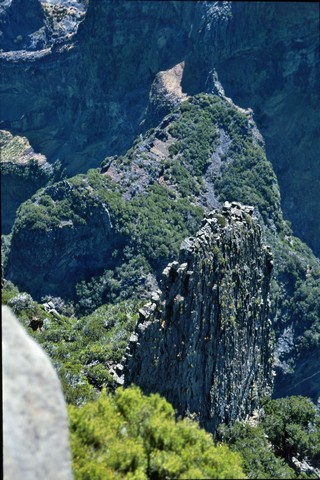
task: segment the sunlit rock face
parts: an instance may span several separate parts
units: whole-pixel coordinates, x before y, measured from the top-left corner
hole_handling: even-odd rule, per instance
[[[5,130],[0,130],[0,143],[1,155],[0,162],[1,184],[1,230],[2,234],[9,234],[11,230],[15,217],[16,211],[20,204],[29,198],[40,188],[44,186],[49,180],[53,178],[53,166],[47,162],[44,155],[35,153],[33,149],[30,145],[26,137],[14,136]]]

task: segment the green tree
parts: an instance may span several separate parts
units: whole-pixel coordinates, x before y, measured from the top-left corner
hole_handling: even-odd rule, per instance
[[[108,478],[147,479],[155,480],[177,478],[244,478],[239,454],[232,452],[224,445],[215,446],[211,435],[199,428],[198,424],[188,419],[176,422],[173,407],[156,393],[145,397],[137,386],[125,389],[119,388],[114,395],[106,395],[104,391],[97,400],[79,408],[73,406],[69,406],[71,441],[75,478],[95,480]]]
[[[307,456],[315,457],[319,454],[320,446],[318,446],[318,452],[314,443],[317,437],[319,438],[319,419],[315,406],[310,399],[302,396],[293,396],[274,400],[268,400],[264,406],[265,412],[265,418],[262,423],[264,429],[275,449],[278,454],[290,462],[293,456],[301,459]]]
[[[274,452],[269,442],[261,425],[252,426],[246,423],[237,422],[232,426],[220,428],[220,434],[224,441],[228,444],[231,449],[240,453],[244,460],[243,468],[248,478],[271,479],[279,479],[283,478],[288,479],[293,479],[297,478],[293,469],[288,466],[283,459],[277,456]]]

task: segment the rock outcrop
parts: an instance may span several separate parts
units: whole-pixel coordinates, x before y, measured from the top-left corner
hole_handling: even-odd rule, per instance
[[[222,210],[217,210],[210,213],[195,238],[188,238],[182,243],[179,260],[168,265],[163,274],[162,294],[153,293],[153,301],[140,311],[140,320],[133,334],[123,363],[117,366],[114,374],[119,383],[136,383],[146,392],[158,392],[166,397],[182,415],[190,415],[196,418],[210,431],[215,432],[217,425],[223,422],[229,423],[244,418],[256,408],[262,395],[270,394],[272,382],[272,352],[271,323],[268,318],[269,302],[268,296],[272,262],[270,250],[263,244],[260,227],[252,207],[226,202]]]
[[[5,0],[0,7],[0,28],[2,33],[0,36],[0,52],[4,52],[11,51],[15,52],[15,58],[23,57],[26,52],[43,50],[48,49],[54,45],[69,41],[76,34],[79,25],[85,16],[88,0],[53,0]]]
[[[17,209],[21,203],[25,201],[33,195],[37,190],[45,185],[49,180],[53,178],[53,167],[47,161],[45,156],[34,151],[26,137],[14,136],[5,130],[0,130],[0,146],[1,156],[0,161],[1,183],[1,230],[2,234],[9,234],[12,227]]]
[[[181,62],[170,69],[166,71],[162,71],[157,74],[155,79],[151,86],[149,97],[149,103],[143,124],[143,128],[146,129],[151,126],[155,125],[182,101],[187,99],[187,95],[182,90],[181,84],[184,70],[184,62]]]
[[[59,380],[48,357],[39,346],[26,333],[8,307],[2,307],[2,330],[3,394],[3,466],[4,480],[12,480],[23,479],[27,480],[44,479],[51,480],[55,479],[68,480],[72,479],[67,412]]]
[[[15,224],[11,245],[6,268],[6,277],[11,280],[23,290],[27,289],[35,299],[40,300],[42,296],[53,295],[65,298],[73,298],[75,294],[75,284],[113,266],[112,251],[123,243],[120,235],[114,232],[107,206],[90,185],[86,179],[81,179],[78,183],[65,180],[48,187],[23,205],[26,209],[27,213],[20,225]],[[28,213],[28,205],[32,207]]]

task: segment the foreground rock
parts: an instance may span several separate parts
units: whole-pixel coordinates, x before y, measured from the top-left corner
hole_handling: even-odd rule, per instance
[[[47,356],[37,344],[29,337],[20,325],[8,307],[2,307],[3,369],[3,442],[4,476],[5,480],[16,480],[20,479],[29,480],[42,479],[51,480],[67,480],[72,479],[68,432],[68,421],[65,403],[58,378]]]
[[[141,311],[141,318],[127,350],[124,376],[120,364],[115,373],[118,382],[128,385],[132,382],[142,387],[145,392],[158,392],[169,400],[181,415],[190,414],[213,433],[221,422],[229,423],[244,418],[256,408],[262,395],[270,394],[272,382],[272,353],[271,326],[268,317],[269,302],[268,295],[272,263],[270,251],[262,242],[260,225],[253,215],[253,208],[226,202],[222,210],[210,213],[196,237],[185,240],[181,247],[179,261],[169,264],[165,271],[161,298],[153,295],[154,300]]]

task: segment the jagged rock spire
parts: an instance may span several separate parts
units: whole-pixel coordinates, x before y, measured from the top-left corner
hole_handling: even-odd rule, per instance
[[[271,325],[268,318],[269,304],[268,296],[272,262],[271,250],[262,242],[261,229],[252,207],[226,202],[221,210],[215,210],[208,215],[196,237],[186,239],[181,246],[179,261],[170,263],[164,270],[161,296],[154,292],[153,300],[140,311],[140,320],[131,338],[124,361],[114,374],[120,383],[140,385],[145,392],[158,392],[166,397],[182,415],[191,415],[213,433],[221,422],[227,423],[244,418],[258,406],[261,396],[270,393],[272,382],[272,352]]]

